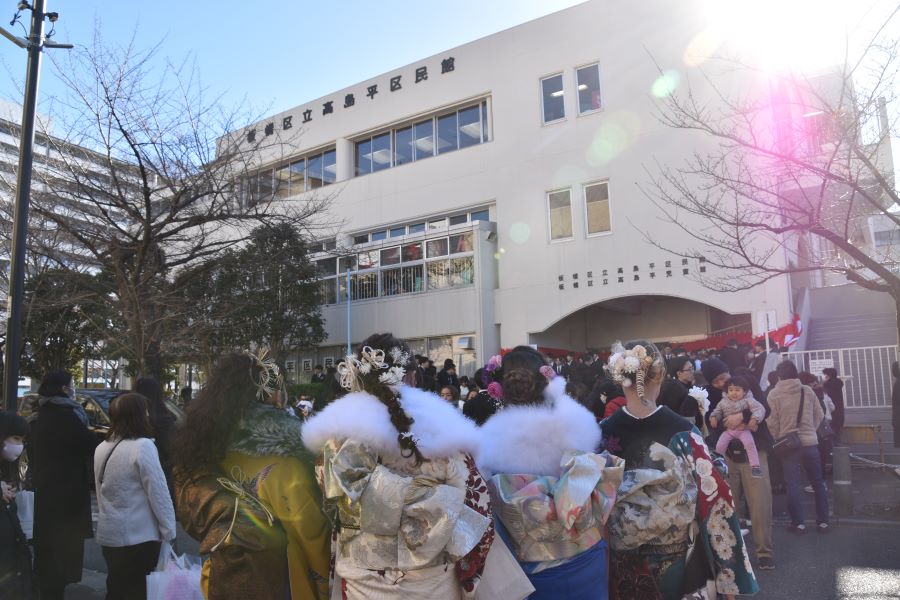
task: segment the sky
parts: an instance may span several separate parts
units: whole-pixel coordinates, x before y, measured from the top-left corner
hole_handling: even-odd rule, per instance
[[[268,114],[279,112],[419,59],[577,4],[578,0],[483,0],[421,1],[382,0],[377,2],[354,0],[264,2],[196,0],[192,2],[165,0],[47,0],[46,11],[59,12],[54,41],[89,45],[96,25],[107,43],[126,44],[134,34],[138,47],[147,48],[162,40],[159,56],[178,64],[187,57],[194,60],[203,83],[232,106],[246,102],[253,113]],[[26,63],[25,51],[0,38],[0,98],[20,103]],[[61,88],[45,61],[39,97],[39,112]],[[23,36],[22,27],[11,28],[6,17],[14,12],[16,0],[6,0],[1,26]],[[67,50],[47,50],[56,54]],[[27,13],[22,21],[28,27]]]

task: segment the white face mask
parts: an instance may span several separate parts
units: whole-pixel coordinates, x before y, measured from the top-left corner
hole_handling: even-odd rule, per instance
[[[2,458],[7,461],[15,461],[22,453],[24,448],[24,444],[19,444],[4,442],[2,453]]]

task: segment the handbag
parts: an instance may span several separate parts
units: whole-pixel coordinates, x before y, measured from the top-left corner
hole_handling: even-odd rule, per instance
[[[777,439],[774,444],[772,450],[778,456],[782,458],[803,446],[798,433],[802,417],[804,402],[804,394],[805,390],[801,386],[801,394],[795,430]]]
[[[186,555],[178,556],[169,542],[162,542],[160,550],[160,557],[155,571],[150,573],[146,576],[148,600],[203,600],[203,594],[201,584],[201,565],[190,559]]]

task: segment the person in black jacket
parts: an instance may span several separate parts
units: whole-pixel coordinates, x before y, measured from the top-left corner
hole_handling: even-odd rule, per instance
[[[699,408],[698,401],[687,393],[694,384],[694,369],[693,362],[687,355],[674,355],[668,363],[667,377],[662,384],[660,394],[657,400],[657,404],[666,406],[678,414],[691,420],[698,428],[702,429],[704,417]]]
[[[0,499],[0,527],[0,599],[26,599],[32,597],[32,577],[31,556],[26,537],[22,530],[17,513],[16,496],[18,485],[18,458],[24,449],[24,439],[28,432],[28,425],[23,418],[10,412],[0,412],[0,487],[2,487],[2,499]]]
[[[43,377],[38,393],[40,397],[37,415],[31,426],[28,448],[35,495],[34,518],[34,537],[35,565],[41,600],[63,600],[65,585],[80,582],[82,574],[84,540],[93,537],[90,500],[91,462],[98,439],[88,428],[88,418],[82,406],[76,402],[71,373],[63,371],[52,371]]]
[[[836,369],[832,368],[823,368],[824,383],[823,385],[824,391],[831,399],[834,405],[831,415],[831,426],[834,433],[831,441],[833,446],[840,444],[840,435],[844,424],[845,416],[845,409],[843,392],[844,382],[838,377]]]
[[[463,406],[463,412],[464,416],[472,420],[479,426],[483,425],[499,408],[499,402],[490,396],[486,391],[487,387],[490,382],[490,373],[481,367],[475,373],[473,377],[474,383],[478,390],[477,396],[465,402]]]
[[[456,366],[451,358],[445,359],[443,369],[438,373],[437,377],[438,389],[442,389],[448,386],[452,386],[458,389],[460,387],[459,383],[459,379],[456,372]]]

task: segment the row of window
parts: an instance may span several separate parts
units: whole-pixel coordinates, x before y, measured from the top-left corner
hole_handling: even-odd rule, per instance
[[[241,198],[253,204],[273,198],[283,199],[336,182],[336,151],[331,149],[326,151],[298,159],[288,164],[275,168],[267,168],[241,180]]]
[[[577,95],[578,114],[583,114],[598,110],[602,107],[601,98],[599,63],[581,67],[575,70],[575,84]],[[564,78],[562,72],[541,79],[542,109],[542,116],[544,124],[565,120],[565,93]]]
[[[415,223],[393,226],[389,228],[368,233],[355,235],[353,241],[354,245],[364,244],[423,232],[442,229],[446,227],[481,221],[487,222],[490,218],[488,209],[481,209],[475,211]]]
[[[596,235],[611,231],[611,225],[608,181],[585,184],[581,187],[584,206],[584,215],[587,235]],[[574,237],[572,211],[572,188],[568,188],[547,192],[547,202],[549,218],[549,234],[552,241],[571,239]]]
[[[349,285],[351,301],[445,289],[470,285],[474,283],[474,260],[472,256],[430,261],[423,263],[355,274],[351,274]],[[324,304],[344,303],[347,299],[347,277],[342,276],[323,279],[320,282]]]
[[[358,176],[378,171],[479,144],[488,141],[487,108],[486,100],[476,104],[450,112],[431,116],[413,124],[395,128],[356,142],[355,174]]]
[[[469,253],[473,252],[473,242],[472,231],[463,233],[400,245],[374,250],[362,252],[347,256],[326,258],[316,261],[316,267],[321,277],[330,277],[343,274],[349,271],[361,271],[386,266],[391,266],[444,257],[451,255]]]

